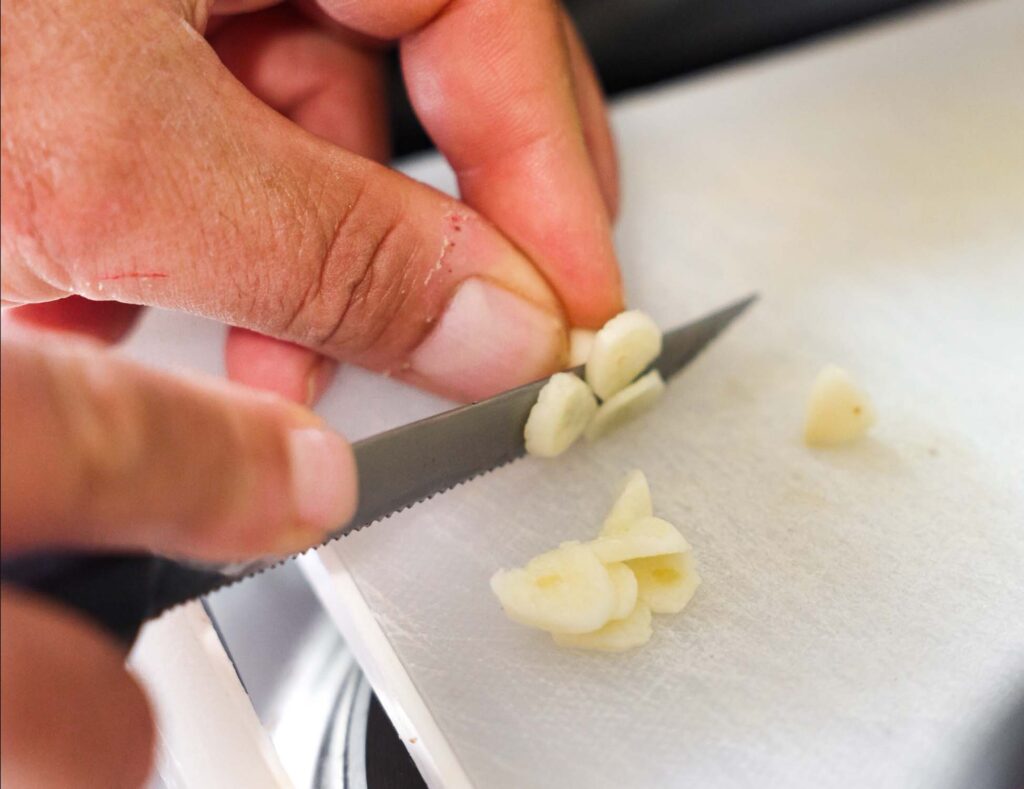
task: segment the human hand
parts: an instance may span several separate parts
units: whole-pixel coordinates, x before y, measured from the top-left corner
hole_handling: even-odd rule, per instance
[[[144,550],[208,560],[226,561],[294,551],[319,541],[327,531],[352,518],[356,497],[354,462],[348,445],[305,409],[278,398],[221,382],[180,378],[145,370],[83,341],[69,342],[60,336],[5,330],[0,353],[0,548],[5,559],[31,549]],[[78,614],[4,584],[0,589],[0,752],[0,783],[6,787],[72,787],[112,789],[142,785],[151,764],[154,730],[145,695],[124,668],[124,650]]]
[[[229,375],[309,403],[331,370],[313,351],[375,369],[456,398],[476,399],[545,374],[564,364],[566,324],[596,327],[621,308],[621,293],[609,227],[618,201],[614,157],[598,84],[568,19],[554,3],[543,0],[312,1],[283,6],[255,0],[76,0],[25,0],[4,7],[2,170],[3,300],[46,322],[116,339],[135,316],[128,304],[183,309],[257,332],[232,331],[227,344]],[[455,201],[370,160],[386,157],[383,87],[376,40],[398,40],[409,95],[422,122],[455,170],[464,202]]]

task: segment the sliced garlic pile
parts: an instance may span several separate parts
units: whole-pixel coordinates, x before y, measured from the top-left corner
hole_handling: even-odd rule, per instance
[[[846,371],[834,365],[827,365],[819,374],[814,382],[808,403],[804,434],[805,443],[811,446],[831,446],[850,442],[862,437],[875,422],[875,412],[866,394],[858,388]]]
[[[651,638],[651,613],[679,613],[692,598],[700,581],[690,546],[674,526],[654,516],[649,488],[643,473],[635,470],[628,476],[596,539],[587,543],[570,542],[531,560],[525,567],[497,572],[491,579],[491,586],[507,615],[516,622],[548,631],[559,646],[619,653],[640,646]]]
[[[558,373],[543,387],[530,414],[525,429],[526,449],[531,454],[550,458],[562,453],[585,431],[588,440],[595,440],[647,410],[659,399],[664,389],[664,381],[656,369],[637,378],[661,353],[662,335],[653,320],[644,313],[634,310],[621,313],[610,320],[596,333],[581,329],[573,329],[570,336],[570,361],[573,366],[585,365],[585,382],[571,373]],[[594,394],[603,400],[599,407]]]

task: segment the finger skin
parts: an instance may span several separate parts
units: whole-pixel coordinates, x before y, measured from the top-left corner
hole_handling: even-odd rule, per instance
[[[273,6],[281,2],[281,0],[213,0],[213,3],[202,3],[209,6],[209,13],[223,15],[238,14],[256,11]]]
[[[10,310],[6,313],[13,319],[36,327],[79,334],[96,339],[107,344],[113,344],[121,340],[132,330],[140,314],[140,308],[136,305],[123,304],[116,302],[97,302],[74,296],[54,301],[28,305]]]
[[[613,221],[618,216],[619,204],[618,166],[613,136],[610,128],[607,109],[596,71],[570,16],[563,10],[561,15],[573,80],[573,90],[582,125],[585,142],[600,185],[601,191],[610,217]]]
[[[152,766],[155,735],[153,719],[143,691],[125,669],[123,651],[103,635],[71,612],[3,585],[0,595],[0,682],[4,691],[0,695],[0,783],[6,787],[31,787],[35,789],[135,789],[144,785]]]
[[[243,329],[233,328],[229,331],[225,348],[226,372],[230,380],[253,388],[275,393],[289,400],[311,407],[317,402],[333,381],[337,368],[337,363],[308,349]]]
[[[280,6],[233,19],[209,40],[223,63],[254,95],[308,131],[347,150],[380,162],[386,161],[390,150],[386,113],[385,88],[381,52],[360,45],[351,34],[317,24],[292,8]],[[228,378],[258,389],[274,392],[311,407],[329,385],[337,366],[320,355],[298,345],[242,329],[232,328],[227,335],[225,353]]]
[[[560,303],[533,265],[479,214],[434,190],[300,130],[250,94],[227,72],[204,40],[180,19],[178,6],[137,0],[107,2],[58,0],[45,9],[26,3],[5,12],[7,35],[27,42],[25,50],[4,49],[3,140],[3,179],[4,298],[21,302],[50,298],[54,288],[92,298],[183,309],[309,347],[336,358],[400,376],[446,394],[473,399],[546,375],[565,364],[566,330]],[[501,343],[468,349],[476,354],[457,375],[442,376],[417,364],[415,351],[432,335],[462,284],[469,279],[483,280],[519,297],[547,317],[510,309],[502,323],[502,338],[533,352],[517,354],[518,366],[500,360]],[[454,357],[468,351],[457,343],[448,349]],[[35,84],[33,95],[10,86]],[[482,314],[476,318],[483,332],[490,325]],[[121,48],[102,49],[111,40],[121,41]]]
[[[3,517],[2,544],[4,551],[52,546],[149,550],[203,559],[228,561],[301,549],[320,541],[324,533],[348,521],[354,511],[356,496],[355,466],[349,446],[306,410],[276,398],[214,380],[188,379],[147,370],[89,344],[58,341],[37,332],[6,333],[1,343],[0,484]]]
[[[210,38],[210,42],[223,63],[240,82],[257,97],[308,131],[343,148],[380,162],[389,158],[389,139],[382,51],[366,47],[345,31],[320,27],[291,7],[278,6],[236,18]]]
[[[457,0],[446,5],[429,24],[401,40],[403,71],[413,106],[433,140],[455,169],[462,198],[500,227],[536,263],[561,298],[572,324],[596,329],[623,307],[621,284],[611,236],[610,219],[586,145],[576,107],[562,23],[557,6],[547,0]]]

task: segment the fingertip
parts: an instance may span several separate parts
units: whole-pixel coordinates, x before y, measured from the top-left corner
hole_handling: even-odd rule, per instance
[[[225,367],[229,379],[252,388],[275,393],[288,400],[308,406],[314,405],[332,383],[338,367],[336,362],[304,347],[245,329],[233,327],[228,332],[225,345]]]
[[[616,254],[610,245],[601,250],[601,263],[595,262],[590,270],[573,271],[569,277],[569,281],[578,283],[575,287],[559,288],[559,294],[563,300],[565,312],[568,323],[571,327],[595,330],[600,328],[610,319],[625,309],[625,300],[622,282]]]
[[[300,533],[296,538],[301,542],[305,538],[307,546],[325,533],[338,528],[351,520],[355,512],[357,497],[357,471],[352,448],[342,437],[330,431],[313,428],[292,429],[288,436],[288,452],[292,493],[300,524]],[[309,529],[312,539],[301,534],[302,529]]]
[[[606,293],[596,297],[591,302],[578,302],[569,313],[573,327],[594,330],[599,329],[610,319],[624,310],[625,306],[621,286],[617,285],[608,289]]]

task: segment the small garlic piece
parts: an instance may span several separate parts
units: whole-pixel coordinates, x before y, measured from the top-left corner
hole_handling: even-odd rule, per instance
[[[804,442],[811,446],[830,446],[850,442],[862,436],[874,424],[876,417],[874,410],[866,394],[855,385],[847,371],[834,365],[827,365],[818,375],[813,385],[809,398],[804,433]]]
[[[569,334],[569,367],[577,367],[586,364],[588,360],[594,344],[594,340],[596,333],[592,330],[580,328],[572,328]]]
[[[595,440],[631,420],[654,405],[664,392],[665,385],[660,373],[656,370],[652,370],[601,404],[587,426],[585,432],[586,438],[590,441]]]
[[[662,335],[660,330],[649,316],[637,310],[630,310],[619,314],[608,321],[596,334],[586,364],[585,378],[597,396],[603,400],[607,400],[626,387],[657,358],[662,348]]]
[[[641,646],[649,640],[652,634],[651,619],[651,610],[645,603],[638,603],[628,617],[610,622],[594,632],[579,634],[569,634],[553,633],[552,636],[556,644],[563,647],[608,652],[621,652]]]
[[[632,522],[644,518],[653,516],[653,508],[651,494],[647,480],[643,472],[639,470],[634,470],[628,474],[621,486],[620,491],[612,507],[604,520],[602,533],[611,532]]]
[[[605,564],[615,589],[617,601],[609,619],[614,620],[625,618],[632,612],[636,605],[638,597],[638,583],[635,575],[628,565],[620,562]]]

